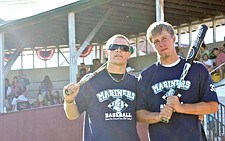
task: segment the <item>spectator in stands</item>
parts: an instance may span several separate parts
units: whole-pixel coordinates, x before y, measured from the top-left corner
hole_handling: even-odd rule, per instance
[[[52,93],[53,87],[52,81],[51,81],[49,76],[47,75],[45,75],[44,79],[41,83],[39,87],[39,92],[42,94],[44,103],[47,102],[46,96],[47,98],[47,93],[49,90],[51,94]]]
[[[224,53],[225,53],[225,42],[220,48],[219,46],[219,50]]]
[[[18,93],[13,93],[15,94],[13,98],[11,103],[12,107],[12,111],[17,111],[17,102],[19,95]]]
[[[23,92],[18,98],[16,102],[17,106],[16,106],[18,111],[26,109],[29,109],[30,107],[29,99],[27,97],[28,91],[26,88]]]
[[[203,42],[200,48],[200,50],[197,57],[197,61],[201,61],[202,63],[203,55],[206,54],[209,56],[210,54],[210,52],[204,42]]]
[[[20,96],[18,95],[22,94],[22,90],[21,86],[18,82],[17,76],[15,76],[13,77],[12,86],[12,95],[13,97],[16,96]]]
[[[98,69],[101,65],[100,59],[96,58],[98,59],[93,59],[92,61],[93,65],[91,66],[90,67],[90,72],[93,72]]]
[[[19,71],[19,75],[17,76],[18,82],[20,85],[23,91],[27,88],[25,87],[30,84],[29,80],[26,75],[27,74],[24,74],[22,69],[20,70]]]
[[[52,94],[52,91],[48,90],[47,93],[46,98],[47,102],[46,102],[48,106],[53,105],[54,105],[54,98]]]
[[[203,57],[204,54],[207,54],[209,57],[210,52],[204,42],[203,42],[200,49],[201,53],[201,57]]]
[[[210,59],[209,58],[208,54],[204,54],[202,58],[203,60],[202,61],[204,65],[207,69],[210,73],[213,69],[213,61]]]
[[[38,92],[37,97],[37,103],[38,107],[43,107],[45,105],[42,93]]]
[[[87,74],[87,68],[85,68],[85,63],[80,63],[80,71],[78,81],[85,75]]]
[[[12,109],[11,100],[12,102],[12,90],[11,85],[8,78],[5,78],[5,96],[7,111],[8,111]]]
[[[101,65],[100,59],[96,58],[98,59],[95,59],[93,64],[94,66],[94,71],[96,71]]]
[[[62,100],[63,102],[61,95],[60,97],[60,93],[57,89],[57,91],[55,91],[53,95],[54,97],[54,104],[62,104]]]
[[[178,55],[182,57],[184,57],[184,56],[183,52],[180,51],[180,47],[178,46],[175,47],[175,48]]]
[[[219,48],[213,48],[213,53],[216,57],[215,62],[216,67],[217,67],[224,63],[225,61],[225,54],[218,49]],[[221,80],[223,79],[224,69],[225,64],[224,66],[223,64],[222,66],[218,68]]]
[[[42,98],[42,94],[38,92],[36,97],[36,101],[34,101],[31,105],[32,108],[42,107],[43,106],[42,102],[43,102],[43,98],[42,100],[39,98],[39,94]],[[41,101],[41,102],[40,103],[40,101]]]

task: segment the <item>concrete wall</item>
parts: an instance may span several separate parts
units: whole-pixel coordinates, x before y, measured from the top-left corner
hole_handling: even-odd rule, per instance
[[[0,114],[0,141],[81,141],[83,133],[83,116],[81,116],[77,119],[73,121],[68,120],[65,115],[62,104],[55,106],[51,106],[51,107],[31,109],[18,112],[15,112]],[[142,141],[148,141],[147,132],[147,125],[143,124],[138,124],[137,127],[139,135]]]
[[[81,117],[75,122],[76,121],[71,121],[67,119],[63,110],[62,105],[58,105],[60,106],[54,106],[46,108],[38,108],[30,110],[27,110],[19,112],[15,112],[3,114],[0,114],[0,141],[81,141],[82,139],[82,134],[83,118]]]

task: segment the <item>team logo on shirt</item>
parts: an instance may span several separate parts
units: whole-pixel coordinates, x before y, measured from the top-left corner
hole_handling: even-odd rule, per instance
[[[126,100],[134,101],[136,96],[135,93],[127,90],[119,89],[112,89],[110,90],[106,90],[101,92],[97,94],[96,95],[99,101],[99,102],[110,101],[110,102],[107,107],[111,109],[114,112],[110,113],[105,113],[105,120],[132,120],[132,114],[130,113],[125,112],[125,111],[129,105],[126,102]]]
[[[156,94],[157,94],[161,92],[164,92],[171,89],[175,89],[179,82],[178,78],[177,80],[169,80],[161,82],[155,84],[151,87],[155,95]],[[190,89],[191,83],[189,80],[184,80],[181,85],[181,88],[179,89],[186,90]]]
[[[121,99],[120,98],[116,98],[118,99],[113,100],[108,106],[110,109],[116,112],[121,112],[125,110],[128,106],[128,104]]]

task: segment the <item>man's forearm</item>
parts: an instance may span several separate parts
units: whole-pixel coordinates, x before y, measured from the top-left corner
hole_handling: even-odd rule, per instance
[[[80,115],[76,104],[75,101],[69,102],[68,102],[64,100],[64,110],[68,119],[71,120],[73,120],[79,117],[79,115]]]
[[[136,111],[136,117],[138,122],[146,123],[147,124],[151,124],[156,123],[160,121],[159,117],[159,113],[157,112],[152,112],[145,110],[140,110]]]
[[[199,115],[203,115],[207,114],[216,113],[218,109],[218,103],[216,102],[198,102],[200,103],[192,104],[182,104],[180,109],[179,107],[176,111],[176,112],[186,114]]]

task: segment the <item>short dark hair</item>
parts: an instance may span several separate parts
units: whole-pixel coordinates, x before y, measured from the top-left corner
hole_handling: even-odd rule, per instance
[[[215,50],[220,50],[217,48],[213,48],[213,52]]]
[[[201,46],[205,49],[206,47],[205,43],[203,42]]]
[[[225,48],[225,43],[223,45]]]

